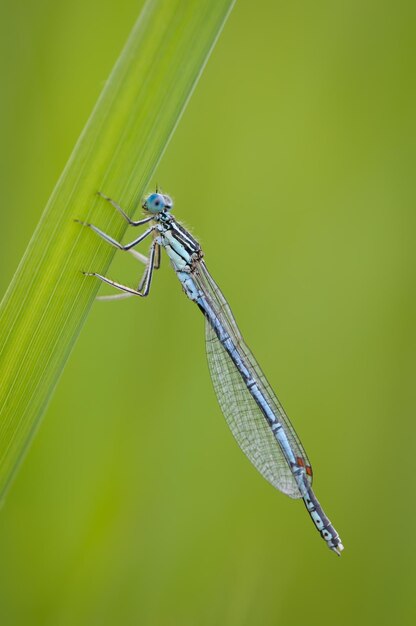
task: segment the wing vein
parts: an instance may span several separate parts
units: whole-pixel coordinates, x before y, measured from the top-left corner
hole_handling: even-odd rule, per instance
[[[252,396],[238,370],[227,352],[219,340],[208,318],[206,316],[206,347],[208,363],[213,384],[220,406],[231,431],[241,449],[256,468],[273,486],[293,498],[301,497],[298,486],[286,458],[260,408]],[[222,293],[210,275],[202,260],[195,269],[193,277],[198,287],[203,293],[214,312],[218,316],[257,384],[282,426],[298,463],[307,468],[307,479],[312,484],[312,470],[303,446],[281,404],[271,388],[261,369],[241,335],[230,308]]]

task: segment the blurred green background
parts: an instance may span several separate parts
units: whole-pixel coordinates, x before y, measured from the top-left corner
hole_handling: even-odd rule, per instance
[[[216,401],[205,362],[203,316],[186,300],[166,260],[154,283],[151,299],[95,304],[34,441],[0,513],[0,625],[149,625],[153,626],[413,624],[416,618],[413,471],[415,451],[415,192],[415,3],[238,1],[154,178],[176,201],[176,214],[201,240],[211,272],[227,296],[243,332],[301,435],[314,467],[316,494],[344,540],[345,552],[338,560],[319,538],[302,504],[283,497],[259,476],[234,443]],[[142,6],[136,1],[80,0],[64,3],[2,0],[0,11],[1,138],[0,287],[4,293],[56,181]],[[110,275],[135,277],[142,268],[116,260]]]

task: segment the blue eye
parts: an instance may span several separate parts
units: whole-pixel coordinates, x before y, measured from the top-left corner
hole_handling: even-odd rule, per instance
[[[143,204],[143,208],[148,211],[155,214],[163,212],[165,210],[170,210],[173,205],[172,201],[170,197],[166,195],[158,193],[154,193],[149,195]]]

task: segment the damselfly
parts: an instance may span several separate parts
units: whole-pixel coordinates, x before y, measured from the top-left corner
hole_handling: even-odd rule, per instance
[[[130,251],[147,265],[137,289],[131,288],[95,272],[83,272],[88,276],[94,276],[124,293],[103,298],[114,299],[135,295],[144,297],[149,294],[154,270],[160,266],[160,251],[164,248],[186,295],[197,305],[204,315],[206,324],[206,348],[210,372],[219,403],[229,426],[240,447],[259,472],[275,487],[292,498],[302,498],[313,522],[330,549],[340,555],[343,548],[339,535],[324,512],[312,489],[312,468],[305,451],[288,417],[251,352],[244,341],[228,304],[206,267],[200,245],[194,238],[170,213],[173,205],[170,197],[157,191],[147,197],[143,205],[147,217],[137,221],[131,220],[118,204],[106,196],[100,195],[115,207],[131,226],[150,225],[145,232],[127,245],[123,245],[92,224],[82,222],[110,244],[121,250]],[[147,237],[152,237],[148,259],[132,249]]]

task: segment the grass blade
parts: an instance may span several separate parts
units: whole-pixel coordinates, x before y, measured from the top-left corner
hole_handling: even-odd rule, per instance
[[[121,238],[126,228],[123,222],[95,192],[101,190],[116,198],[131,215],[143,196],[147,184],[165,148],[232,6],[234,0],[148,0],[52,195],[18,269],[0,307],[0,495],[4,494],[36,428],[100,285],[82,276],[80,269],[92,267],[105,274],[116,251],[74,223],[73,218],[89,219],[117,238]]]

